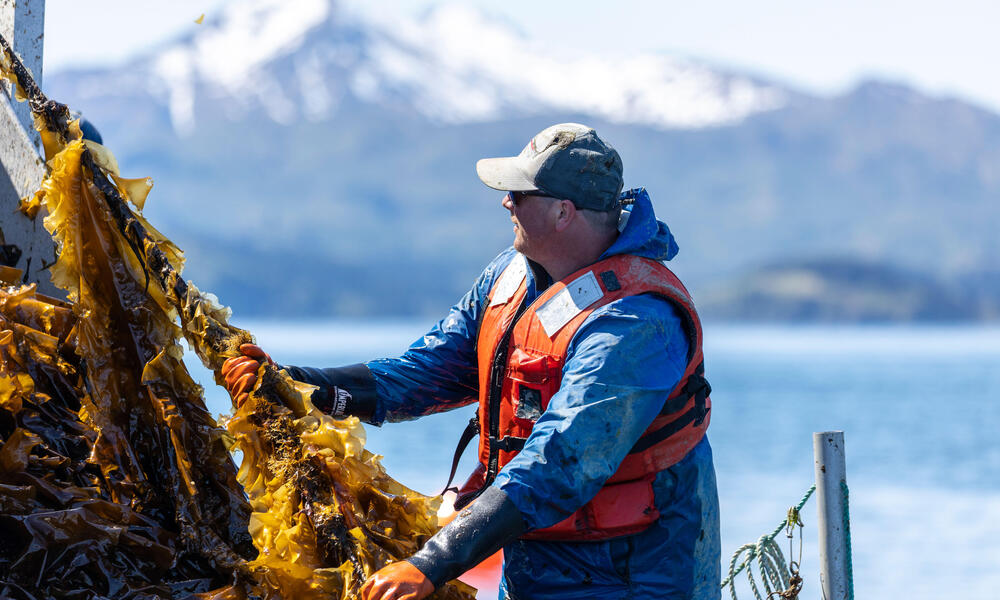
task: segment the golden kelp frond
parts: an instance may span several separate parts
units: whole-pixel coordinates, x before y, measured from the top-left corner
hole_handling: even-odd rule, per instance
[[[171,391],[161,394],[163,381],[152,377],[152,385],[116,399],[128,418],[105,418],[92,391],[103,384],[101,375],[113,375],[90,363],[93,356],[78,349],[92,326],[65,303],[35,293],[35,285],[0,287],[0,574],[0,596],[5,598],[128,597],[172,598],[229,585],[243,563],[255,555],[246,527],[250,510],[235,484],[235,470],[201,403],[200,389],[170,382]],[[124,370],[115,374],[123,382],[131,374]],[[129,360],[124,347],[117,360]],[[175,376],[186,374],[182,368],[173,370]]]
[[[66,291],[71,302],[62,309],[26,309],[0,333],[0,350],[8,354],[0,374],[0,469],[0,518],[34,519],[40,512],[99,506],[100,523],[75,515],[44,532],[25,526],[8,541],[0,527],[0,547],[35,551],[31,571],[15,553],[0,552],[0,591],[13,588],[22,597],[53,597],[41,583],[66,574],[68,589],[116,598],[131,597],[139,589],[153,597],[196,591],[204,598],[355,598],[364,580],[382,566],[412,554],[435,530],[438,499],[422,496],[389,478],[376,456],[364,449],[364,431],[356,419],[335,420],[311,406],[308,387],[296,383],[269,363],[262,366],[251,398],[227,421],[225,434],[206,412],[200,389],[185,370],[178,341],[183,336],[218,379],[221,364],[253,336],[229,324],[230,311],[181,278],[182,252],[127,205],[126,199],[144,192],[114,173],[118,165],[108,149],[84,143],[66,108],[45,98],[0,36],[0,73],[16,79],[35,115],[47,148],[49,174],[37,197],[49,211],[44,223],[57,242],[60,257],[50,269],[53,282]],[[61,411],[49,411],[52,426],[81,432],[73,455],[50,450],[56,439],[21,423],[23,412],[58,396]],[[117,557],[144,543],[150,548],[141,563],[115,558],[111,570],[87,572],[84,580],[51,567],[54,562],[78,563],[97,550]],[[435,592],[437,598],[471,598],[474,590],[456,581]],[[243,452],[243,462],[237,474],[222,441]],[[25,304],[32,292],[10,291],[11,307]],[[82,554],[55,539],[80,539]],[[141,588],[151,572],[160,587]],[[46,475],[56,468],[71,469],[66,474]]]

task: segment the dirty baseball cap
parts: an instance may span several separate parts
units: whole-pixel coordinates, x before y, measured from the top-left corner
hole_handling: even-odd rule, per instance
[[[600,139],[593,128],[575,123],[562,123],[547,128],[535,136],[518,156],[480,159],[476,165],[477,174],[486,185],[497,190],[526,192],[539,191],[547,195],[572,201],[578,208],[606,211],[616,207],[623,184],[623,164],[617,151]]]

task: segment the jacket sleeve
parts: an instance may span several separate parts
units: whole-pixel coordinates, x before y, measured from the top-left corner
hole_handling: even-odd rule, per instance
[[[521,512],[527,531],[547,527],[564,519],[592,498],[615,471],[630,449],[657,415],[683,373],[687,362],[688,343],[679,317],[670,303],[662,298],[645,295],[625,298],[595,312],[578,331],[570,345],[560,387],[535,425],[522,451],[501,470],[493,485],[500,488]]]
[[[402,421],[463,406],[476,401],[478,393],[478,374],[476,356],[478,325],[489,293],[496,279],[516,255],[514,248],[509,248],[492,261],[477,279],[473,286],[430,331],[414,342],[401,357],[372,360],[357,366],[366,368],[371,382],[363,386],[345,385],[346,389],[364,402],[364,413],[359,415],[369,423],[380,425],[386,421]],[[296,379],[322,387],[320,393],[325,395],[324,387],[344,380],[341,372],[345,368],[317,369],[286,367]]]

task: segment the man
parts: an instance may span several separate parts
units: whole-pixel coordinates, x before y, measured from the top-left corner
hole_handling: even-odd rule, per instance
[[[622,161],[589,127],[568,122],[542,130],[518,156],[479,160],[476,171],[485,185],[508,192],[503,201],[514,227],[514,246],[497,256],[448,316],[400,357],[333,369],[286,367],[293,378],[320,386],[312,402],[335,416],[354,414],[375,425],[463,406],[478,399],[479,467],[459,493],[460,514],[412,557],[376,572],[363,587],[364,600],[424,597],[502,547],[505,559],[501,598],[718,598],[720,577],[717,497],[711,451],[706,436],[710,403],[702,363],[700,323],[683,285],[659,262],[671,259],[678,249],[666,225],[656,220],[647,193],[637,189],[622,195]],[[224,372],[230,391],[239,402],[251,388],[264,351],[247,345],[243,357],[229,360]]]

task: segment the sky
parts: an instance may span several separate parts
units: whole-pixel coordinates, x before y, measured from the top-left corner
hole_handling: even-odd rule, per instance
[[[506,20],[530,37],[544,39],[569,49],[607,48],[607,52],[659,51],[704,60],[718,66],[744,71],[815,93],[832,94],[844,91],[863,79],[876,78],[905,83],[934,96],[957,96],[1000,113],[1000,77],[995,76],[1000,49],[1000,35],[995,34],[1000,18],[1000,3],[968,0],[932,1],[841,0],[837,2],[804,2],[800,0],[705,0],[698,2],[671,0],[637,0],[553,2],[534,0],[464,0],[496,17]],[[74,65],[113,64],[197,26],[193,21],[203,13],[211,16],[222,4],[247,0],[85,0],[46,0],[45,70],[58,70]],[[418,16],[436,3],[430,0],[344,0],[347,10]],[[87,33],[85,42],[76,33],[81,29]]]

